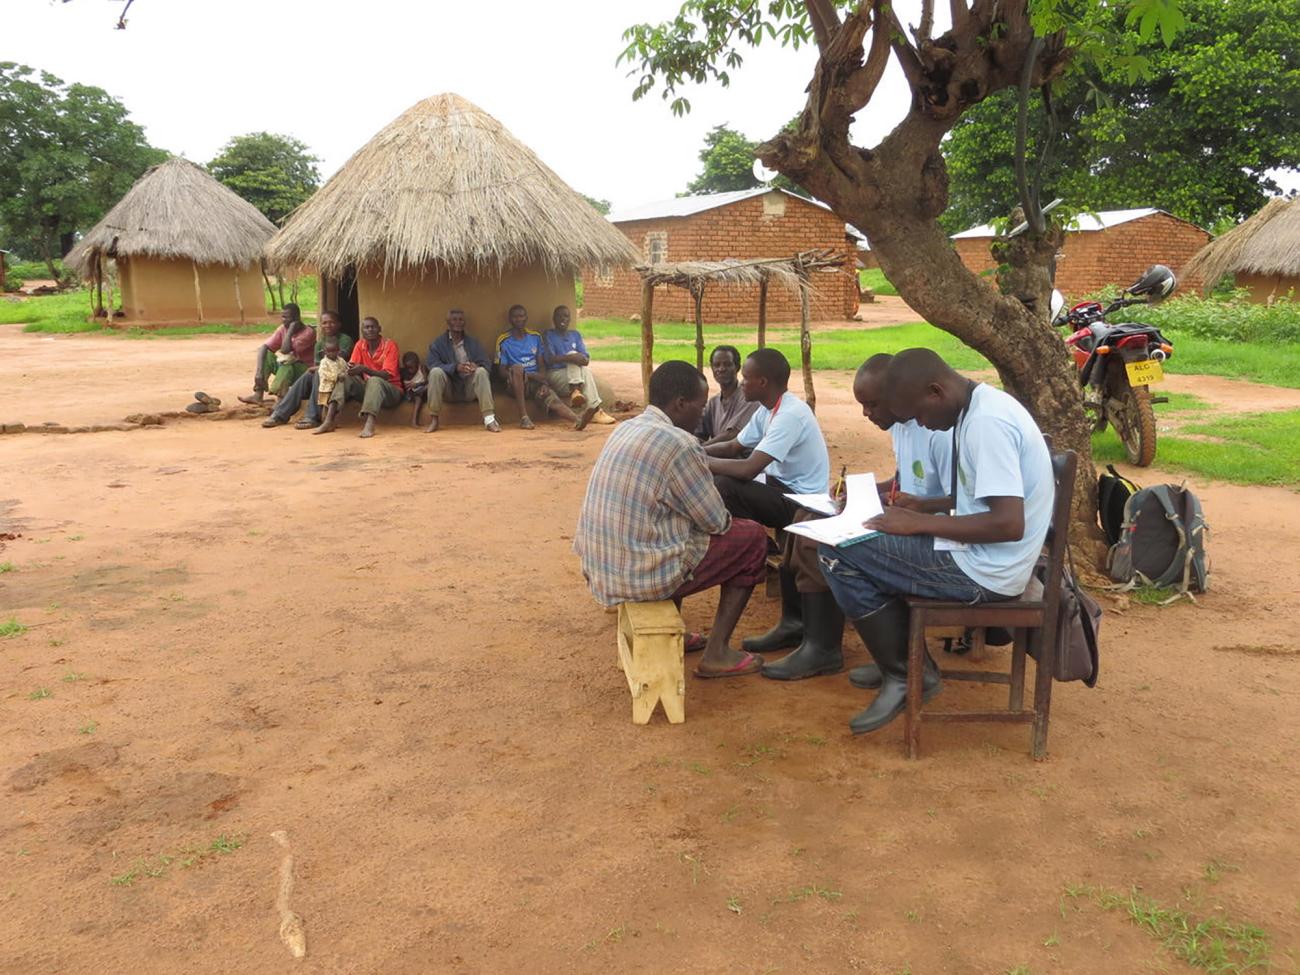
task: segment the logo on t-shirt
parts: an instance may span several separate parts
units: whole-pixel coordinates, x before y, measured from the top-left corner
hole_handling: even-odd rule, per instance
[[[920,460],[918,459],[913,461],[912,468],[912,473],[917,480],[924,480],[925,474],[924,468]]]

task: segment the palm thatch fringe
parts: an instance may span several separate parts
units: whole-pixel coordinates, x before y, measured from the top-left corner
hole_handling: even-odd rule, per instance
[[[309,268],[336,277],[349,265],[389,275],[402,270],[501,273],[512,267],[540,262],[553,277],[602,264],[628,265],[640,256],[627,239],[494,118],[455,94],[442,94],[415,104],[367,143],[315,194],[291,215],[267,248],[273,265]]]
[[[672,285],[692,290],[704,285],[718,284],[731,289],[747,287],[765,281],[778,283],[794,293],[811,287],[807,272],[842,267],[846,261],[846,256],[830,249],[804,251],[791,258],[730,259],[719,261],[689,261],[634,266],[643,281],[651,286]]]
[[[226,187],[197,165],[177,156],[149,169],[108,213],[70,252],[64,261],[86,277],[93,271],[97,254],[109,257],[147,256],[168,259],[186,259],[201,265],[213,264],[242,267],[260,259],[265,245],[275,231],[275,226],[253,206]]]
[[[1181,270],[1182,277],[1203,277],[1207,292],[1226,274],[1248,273],[1264,275],[1300,276],[1300,198],[1286,199],[1272,198],[1255,214],[1202,248]]]

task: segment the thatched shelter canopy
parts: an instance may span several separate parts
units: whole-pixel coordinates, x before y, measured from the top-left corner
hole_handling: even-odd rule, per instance
[[[185,259],[200,265],[224,265],[241,268],[260,260],[265,244],[275,232],[275,226],[254,207],[195,164],[176,156],[149,169],[114,207],[75,246],[64,261],[87,276],[95,266],[98,256],[115,257],[143,256],[164,259]]]
[[[640,256],[627,239],[494,118],[456,94],[443,94],[419,102],[383,129],[292,215],[268,247],[268,258],[277,265],[313,268],[328,276],[339,276],[348,265],[389,273],[438,265],[454,272],[502,272],[511,267],[540,263],[555,277],[604,263],[630,264]]]
[[[1230,274],[1250,274],[1287,277],[1300,277],[1300,198],[1289,199],[1278,197],[1269,200],[1257,213],[1205,246],[1179,272],[1185,277],[1203,276],[1206,291],[1211,290],[1223,276]]]
[[[809,250],[788,258],[728,259],[720,261],[689,261],[648,265],[639,263],[634,268],[649,286],[672,285],[695,291],[708,284],[719,284],[725,287],[741,287],[767,284],[773,280],[795,292],[811,287],[807,276],[810,271],[841,267],[845,262],[844,256],[831,250]]]
[[[759,289],[757,345],[760,349],[766,345],[766,303],[769,283],[774,281],[799,295],[801,311],[801,353],[806,403],[815,410],[815,395],[812,376],[809,292],[812,288],[810,274],[814,271],[840,268],[850,259],[847,255],[828,249],[803,251],[789,258],[729,259],[721,261],[695,261],[636,265],[635,269],[642,278],[642,367],[643,391],[648,403],[650,375],[653,369],[653,296],[655,287],[663,284],[687,289],[695,300],[696,366],[702,370],[704,363],[703,297],[706,287],[715,284],[729,289],[757,285]]]

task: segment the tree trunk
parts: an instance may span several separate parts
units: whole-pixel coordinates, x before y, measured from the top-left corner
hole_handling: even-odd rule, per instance
[[[41,234],[41,250],[42,256],[47,268],[51,279],[58,281],[59,277],[57,270],[53,262],[53,256],[50,249],[48,236]]]
[[[1079,456],[1079,473],[1075,483],[1074,523],[1069,534],[1079,557],[1097,563],[1096,474],[1092,464],[1091,428],[1083,411],[1083,394],[1064,340],[1047,321],[1047,297],[1050,291],[1046,256],[1057,250],[1048,239],[1020,244],[1007,254],[1023,264],[1012,269],[1005,284],[1019,294],[1029,296],[1044,313],[1040,316],[1015,297],[1001,294],[965,266],[936,220],[948,203],[948,179],[938,143],[947,127],[914,113],[871,152],[851,148],[847,157],[827,147],[807,168],[788,173],[848,222],[863,229],[883,271],[908,305],[927,321],[960,339],[992,363],[1004,388],[1028,409],[1056,450],[1074,450]],[[779,146],[782,135],[760,149]]]

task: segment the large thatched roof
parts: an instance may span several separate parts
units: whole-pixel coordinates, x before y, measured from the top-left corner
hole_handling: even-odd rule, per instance
[[[97,251],[112,257],[146,256],[189,259],[198,263],[243,266],[260,259],[265,245],[276,227],[255,208],[194,163],[175,157],[149,169],[108,213],[70,252],[65,262],[88,274]]]
[[[1226,274],[1247,273],[1266,275],[1300,276],[1300,198],[1286,199],[1272,198],[1254,215],[1203,247],[1180,271],[1183,278],[1202,277],[1208,291]]]
[[[393,121],[350,158],[322,188],[294,212],[267,248],[268,257],[275,266],[301,266],[336,275],[349,264],[386,273],[433,264],[453,270],[501,271],[520,264],[540,262],[555,276],[602,263],[629,264],[641,258],[626,238],[495,119],[456,94],[443,94],[421,101]]]

